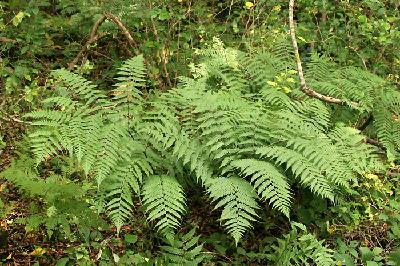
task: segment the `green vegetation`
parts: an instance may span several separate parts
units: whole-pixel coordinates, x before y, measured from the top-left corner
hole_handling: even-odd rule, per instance
[[[400,201],[397,196],[400,191],[400,77],[400,6],[395,0],[331,1],[288,0],[226,1],[164,1],[39,0],[35,1],[13,0],[0,3],[0,261],[7,265],[174,265],[400,265]]]

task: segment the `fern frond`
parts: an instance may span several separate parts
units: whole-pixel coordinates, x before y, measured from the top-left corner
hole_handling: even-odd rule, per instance
[[[125,163],[118,166],[111,175],[110,179],[112,184],[106,188],[108,192],[106,196],[108,200],[106,204],[106,208],[109,216],[117,229],[117,233],[119,233],[120,229],[126,222],[131,215],[133,203],[132,198],[132,192],[138,190],[140,184],[140,180],[135,177],[130,170],[128,165]]]
[[[122,156],[121,155],[127,152],[127,148],[123,149],[124,145],[128,145],[131,143],[129,133],[127,129],[127,126],[122,123],[117,123],[113,124],[110,124],[103,127],[97,147],[99,152],[96,163],[94,166],[95,172],[95,178],[99,186],[102,181],[108,177],[112,171],[117,165]]]
[[[237,244],[245,231],[252,227],[251,223],[258,216],[255,211],[259,207],[256,201],[257,196],[252,187],[247,181],[236,177],[226,178],[219,178],[213,179],[207,189],[213,201],[217,202],[215,209],[222,207],[223,208],[221,216],[221,220],[231,236],[232,236]]]
[[[117,88],[112,91],[113,96],[113,102],[118,106],[132,103],[139,104],[143,102],[141,89],[145,87],[146,68],[145,68],[143,55],[139,55],[125,61],[119,69],[118,73],[118,77],[115,79],[119,82],[115,84]]]
[[[304,156],[300,153],[290,149],[283,147],[274,146],[276,147],[264,147],[256,149],[256,153],[261,155],[261,156],[273,159],[279,164],[283,164],[286,168],[291,170],[294,175],[300,179],[300,182],[311,189],[311,191],[323,197],[334,201],[334,190],[331,185],[331,182],[325,177],[323,175],[308,158]]]
[[[334,251],[325,246],[323,242],[318,240],[315,236],[309,233],[304,225],[297,223],[292,223],[292,230],[281,238],[277,238],[277,245],[273,245],[272,248],[274,252],[268,256],[275,265],[289,266],[296,265],[307,265],[311,262],[317,265],[326,266],[330,266],[334,264],[333,255]]]
[[[291,193],[290,188],[285,176],[278,170],[275,166],[268,162],[252,159],[243,159],[234,161],[230,164],[237,168],[241,169],[242,173],[247,176],[251,176],[251,181],[257,192],[263,200],[269,200],[272,207],[278,210],[288,217],[289,217],[289,211],[291,200]]]
[[[161,232],[165,232],[176,229],[179,225],[179,221],[182,215],[185,211],[185,197],[181,186],[175,178],[171,176],[161,175],[163,176],[150,176],[143,185],[143,192],[142,190],[144,208],[148,214],[148,218],[151,222],[157,220],[156,226]]]
[[[62,84],[65,85],[71,96],[77,95],[80,99],[84,99],[88,105],[97,101],[100,102],[107,97],[99,90],[98,90],[96,85],[77,74],[71,72],[65,69],[60,69],[52,72],[53,77],[62,81]]]

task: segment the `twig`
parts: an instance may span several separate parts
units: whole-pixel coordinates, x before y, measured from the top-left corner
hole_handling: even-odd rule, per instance
[[[113,14],[108,12],[109,13],[105,13],[105,15],[110,21],[114,22],[125,36],[129,42],[132,47],[133,45],[133,47],[137,45],[133,38],[127,29],[118,17]]]
[[[105,32],[98,35],[97,34],[98,29],[103,22],[104,22],[107,17],[103,14],[95,23],[92,28],[91,31],[89,39],[76,56],[68,65],[68,70],[72,70],[74,67],[85,53],[89,50],[91,44],[95,43],[96,42],[103,37],[107,35]]]
[[[167,65],[167,59],[166,59],[164,46],[163,45],[160,54],[162,66],[163,71],[168,84],[171,88],[172,85],[167,68],[166,63]],[[153,33],[156,39],[157,43],[161,43],[160,40],[155,22],[152,16],[150,16],[150,18],[153,30]],[[149,1],[149,8],[152,9],[153,9],[152,3],[153,2]]]
[[[5,43],[11,43],[9,42],[13,43],[15,43],[18,41],[16,40],[5,37],[0,37],[0,42]]]
[[[365,143],[370,144],[374,146],[378,147],[382,149],[386,149],[383,144],[382,144],[377,140],[366,137],[364,141]]]
[[[301,90],[303,92],[309,96],[323,101],[328,103],[339,104],[345,104],[347,101],[340,99],[325,95],[319,93],[307,86],[304,76],[301,59],[299,53],[295,30],[294,13],[294,6],[295,0],[289,0],[289,23],[291,39],[297,65],[298,77],[299,75]],[[348,102],[351,106],[358,106],[358,103],[354,102]]]
[[[95,50],[94,50],[91,52],[95,55],[104,57],[108,59],[109,60],[114,62],[115,60],[112,58],[106,55]]]
[[[362,131],[373,121],[373,117],[371,113],[369,113],[367,117],[363,120],[359,120],[356,125],[356,128],[361,131]]]
[[[0,119],[1,119],[8,122],[15,122],[25,124],[32,124],[32,122],[20,120],[20,119],[12,117],[6,118],[8,117],[0,117]]]
[[[126,27],[125,26],[118,17],[113,14],[109,12],[107,12],[98,19],[93,26],[88,40],[77,55],[68,65],[68,69],[71,71],[74,67],[89,49],[91,44],[95,43],[96,42],[100,39],[104,37],[109,33],[106,32],[102,32],[104,33],[97,34],[98,29],[103,22],[107,19],[114,23],[121,31],[128,41],[131,46],[133,47],[137,45],[133,38]]]

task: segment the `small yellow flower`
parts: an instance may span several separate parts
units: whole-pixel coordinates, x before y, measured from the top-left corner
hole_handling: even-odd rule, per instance
[[[288,77],[287,82],[291,83],[295,83],[295,80],[293,78],[289,78]]]
[[[283,92],[287,94],[291,92],[292,90],[287,87],[283,87],[282,90],[283,88]]]
[[[38,247],[29,254],[33,256],[38,256],[42,255],[46,253],[46,250],[41,247]]]
[[[378,179],[378,176],[374,174],[367,174],[365,175],[367,179],[374,179],[372,180],[376,179],[374,180]]]
[[[271,81],[267,81],[267,84],[271,86],[276,87],[278,84],[275,82]]]
[[[277,5],[275,6],[274,6],[272,10],[275,11],[280,11],[281,9],[281,5]]]
[[[298,39],[304,42],[307,42],[303,37],[299,36],[298,35]]]
[[[248,2],[245,3],[245,7],[248,9],[251,9],[254,5],[254,3],[248,1]]]

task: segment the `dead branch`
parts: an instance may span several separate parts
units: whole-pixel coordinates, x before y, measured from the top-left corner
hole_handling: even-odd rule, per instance
[[[0,42],[5,43],[11,43],[9,42],[13,43],[15,43],[18,41],[16,40],[5,37],[0,37]]]
[[[362,131],[373,121],[373,117],[371,113],[369,113],[367,117],[363,119],[360,119],[357,123],[355,127],[356,128],[361,131]]]
[[[98,29],[103,22],[104,22],[107,17],[103,14],[95,23],[92,28],[91,31],[89,39],[76,56],[68,65],[68,70],[72,70],[74,67],[83,56],[89,49],[91,44],[95,43],[96,42],[100,39],[107,35],[105,32],[98,35],[97,33]]]
[[[89,50],[91,45],[96,42],[100,39],[104,37],[109,33],[106,32],[102,32],[104,33],[97,34],[98,29],[103,22],[107,19],[115,24],[120,30],[126,38],[131,46],[133,47],[137,45],[133,38],[125,26],[118,17],[113,14],[108,12],[103,15],[97,20],[93,26],[88,40],[77,55],[76,56],[68,65],[68,69],[71,71],[78,62]]]
[[[167,67],[167,59],[166,59],[164,46],[162,46],[162,48],[160,52],[160,55],[162,66],[163,71],[168,84],[171,88],[172,85]],[[157,43],[161,43],[160,40],[157,29],[156,24],[152,16],[150,16],[151,24],[152,22],[153,33],[156,39]],[[149,1],[149,8],[151,9],[153,8],[152,3],[153,2]]]
[[[20,119],[13,117],[0,117],[0,119],[1,119],[7,122],[14,122],[24,124],[32,124],[32,122],[20,120]]]
[[[132,47],[136,46],[137,45],[136,43],[129,32],[125,26],[118,17],[111,13],[105,13],[105,16],[111,21],[115,24],[117,25],[117,26],[121,31],[127,39]]]
[[[307,95],[314,98],[321,100],[328,103],[339,104],[343,104],[347,103],[354,106],[358,106],[358,103],[354,102],[347,102],[344,100],[325,95],[317,92],[311,88],[307,86],[304,76],[301,59],[299,53],[295,30],[294,13],[294,6],[295,0],[289,0],[289,23],[291,39],[296,61],[297,66],[297,70],[300,81],[301,91]]]
[[[384,145],[377,140],[366,137],[364,140],[365,143],[370,144],[377,147],[382,149],[384,150],[386,149]]]

